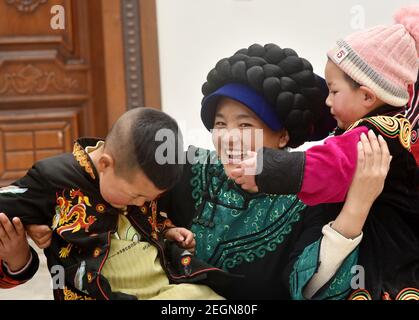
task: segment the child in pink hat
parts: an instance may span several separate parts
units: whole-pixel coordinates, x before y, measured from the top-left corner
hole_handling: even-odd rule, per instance
[[[341,40],[327,53],[328,59],[325,70],[325,77],[329,87],[329,93],[326,102],[338,124],[333,137],[328,138],[323,145],[313,147],[304,152],[290,152],[265,148],[241,163],[241,167],[232,172],[233,179],[245,189],[277,194],[297,194],[302,201],[309,205],[323,204],[324,210],[340,212],[356,169],[357,154],[361,153],[368,163],[372,152],[387,143],[392,159],[384,190],[371,207],[368,216],[349,211],[330,223],[333,229],[348,238],[363,237],[359,249],[358,263],[360,267],[359,286],[347,297],[351,299],[419,299],[419,171],[411,150],[411,125],[402,112],[402,107],[408,103],[409,97],[408,87],[413,85],[417,79],[419,63],[418,57],[419,41],[419,5],[400,9],[395,16],[395,24],[389,27],[379,26],[353,34]],[[373,147],[364,149],[361,142],[366,140],[368,135]],[[257,164],[259,175],[249,175],[249,170]],[[374,140],[374,134],[379,136]]]

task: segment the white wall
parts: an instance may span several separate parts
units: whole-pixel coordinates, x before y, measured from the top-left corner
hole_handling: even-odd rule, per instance
[[[157,12],[163,109],[179,122],[184,135],[185,143],[208,148],[212,147],[210,135],[201,122],[200,117],[201,88],[207,74],[219,59],[232,55],[237,50],[255,43],[275,43],[280,46],[292,48],[312,63],[315,71],[322,75],[325,62],[325,54],[328,48],[332,46],[337,39],[355,31],[363,26],[367,28],[379,24],[391,24],[393,14],[397,8],[416,1],[402,0],[348,0],[344,1],[322,0],[311,1],[305,0],[157,0]]]

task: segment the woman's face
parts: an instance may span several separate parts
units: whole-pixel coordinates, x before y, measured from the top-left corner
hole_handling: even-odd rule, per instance
[[[230,171],[237,167],[240,162],[247,158],[247,151],[256,151],[262,147],[275,148],[283,148],[289,140],[287,130],[282,130],[276,132],[272,130],[251,110],[243,104],[235,100],[228,98],[221,98],[217,106],[212,134],[213,142],[217,152],[218,156],[223,164],[226,175],[230,176]]]

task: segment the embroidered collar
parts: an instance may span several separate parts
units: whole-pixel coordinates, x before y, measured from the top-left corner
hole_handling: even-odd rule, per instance
[[[73,154],[76,160],[83,169],[85,173],[87,173],[90,178],[98,181],[98,174],[92,160],[88,154],[84,149],[88,147],[96,146],[98,142],[103,141],[96,138],[80,138],[74,143],[73,150]]]
[[[376,109],[367,114],[361,119],[357,121],[349,127],[353,128],[355,125],[368,118],[379,116],[386,116],[391,117],[396,115],[399,114],[402,109],[401,108],[393,107],[388,105],[384,105]],[[332,135],[337,136],[342,134],[351,129],[349,129],[345,130],[338,127],[336,127],[333,132]]]
[[[380,107],[366,115],[361,119],[352,124],[346,131],[340,128],[336,128],[332,135],[338,136],[355,128],[363,123],[368,123],[377,129],[380,134],[388,138],[397,139],[404,148],[410,151],[411,147],[411,124],[400,111],[401,109],[386,105]]]

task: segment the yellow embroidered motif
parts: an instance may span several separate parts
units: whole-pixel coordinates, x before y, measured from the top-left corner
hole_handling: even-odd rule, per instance
[[[64,195],[57,197],[57,203],[58,205],[56,209],[57,213],[53,220],[53,231],[57,228],[57,232],[61,237],[63,232],[71,231],[73,233],[83,229],[87,232],[89,231],[89,227],[97,220],[93,215],[87,217],[86,210],[86,205],[91,206],[88,198],[79,190],[74,190],[74,189],[70,191],[70,195],[72,199],[78,197],[78,203],[72,206],[72,201],[67,200]]]
[[[90,176],[92,179],[96,179],[89,159],[84,149],[77,143],[75,143],[73,149],[73,154],[74,156],[78,162]]]
[[[62,247],[59,252],[59,257],[62,258],[66,258],[68,257],[73,246],[73,244],[69,243],[66,247]]]
[[[396,295],[396,300],[419,300],[419,289],[415,288],[406,288],[402,290],[401,290],[397,296]]]
[[[347,132],[357,127],[361,122],[367,122],[371,124],[378,129],[381,134],[389,138],[398,138],[402,146],[406,149],[410,151],[411,145],[411,123],[402,115],[401,114],[394,116],[378,116],[367,118],[362,119],[357,121],[349,127],[346,131]]]
[[[419,300],[419,289],[415,288],[403,288],[397,295],[394,300]],[[364,289],[359,289],[357,290],[352,292],[348,299],[349,300],[372,300],[372,298],[368,290]],[[393,300],[388,292],[384,292],[382,296],[382,300]]]
[[[93,298],[88,296],[83,296],[76,293],[71,290],[66,286],[64,286],[63,290],[64,296],[64,300],[97,300]]]

